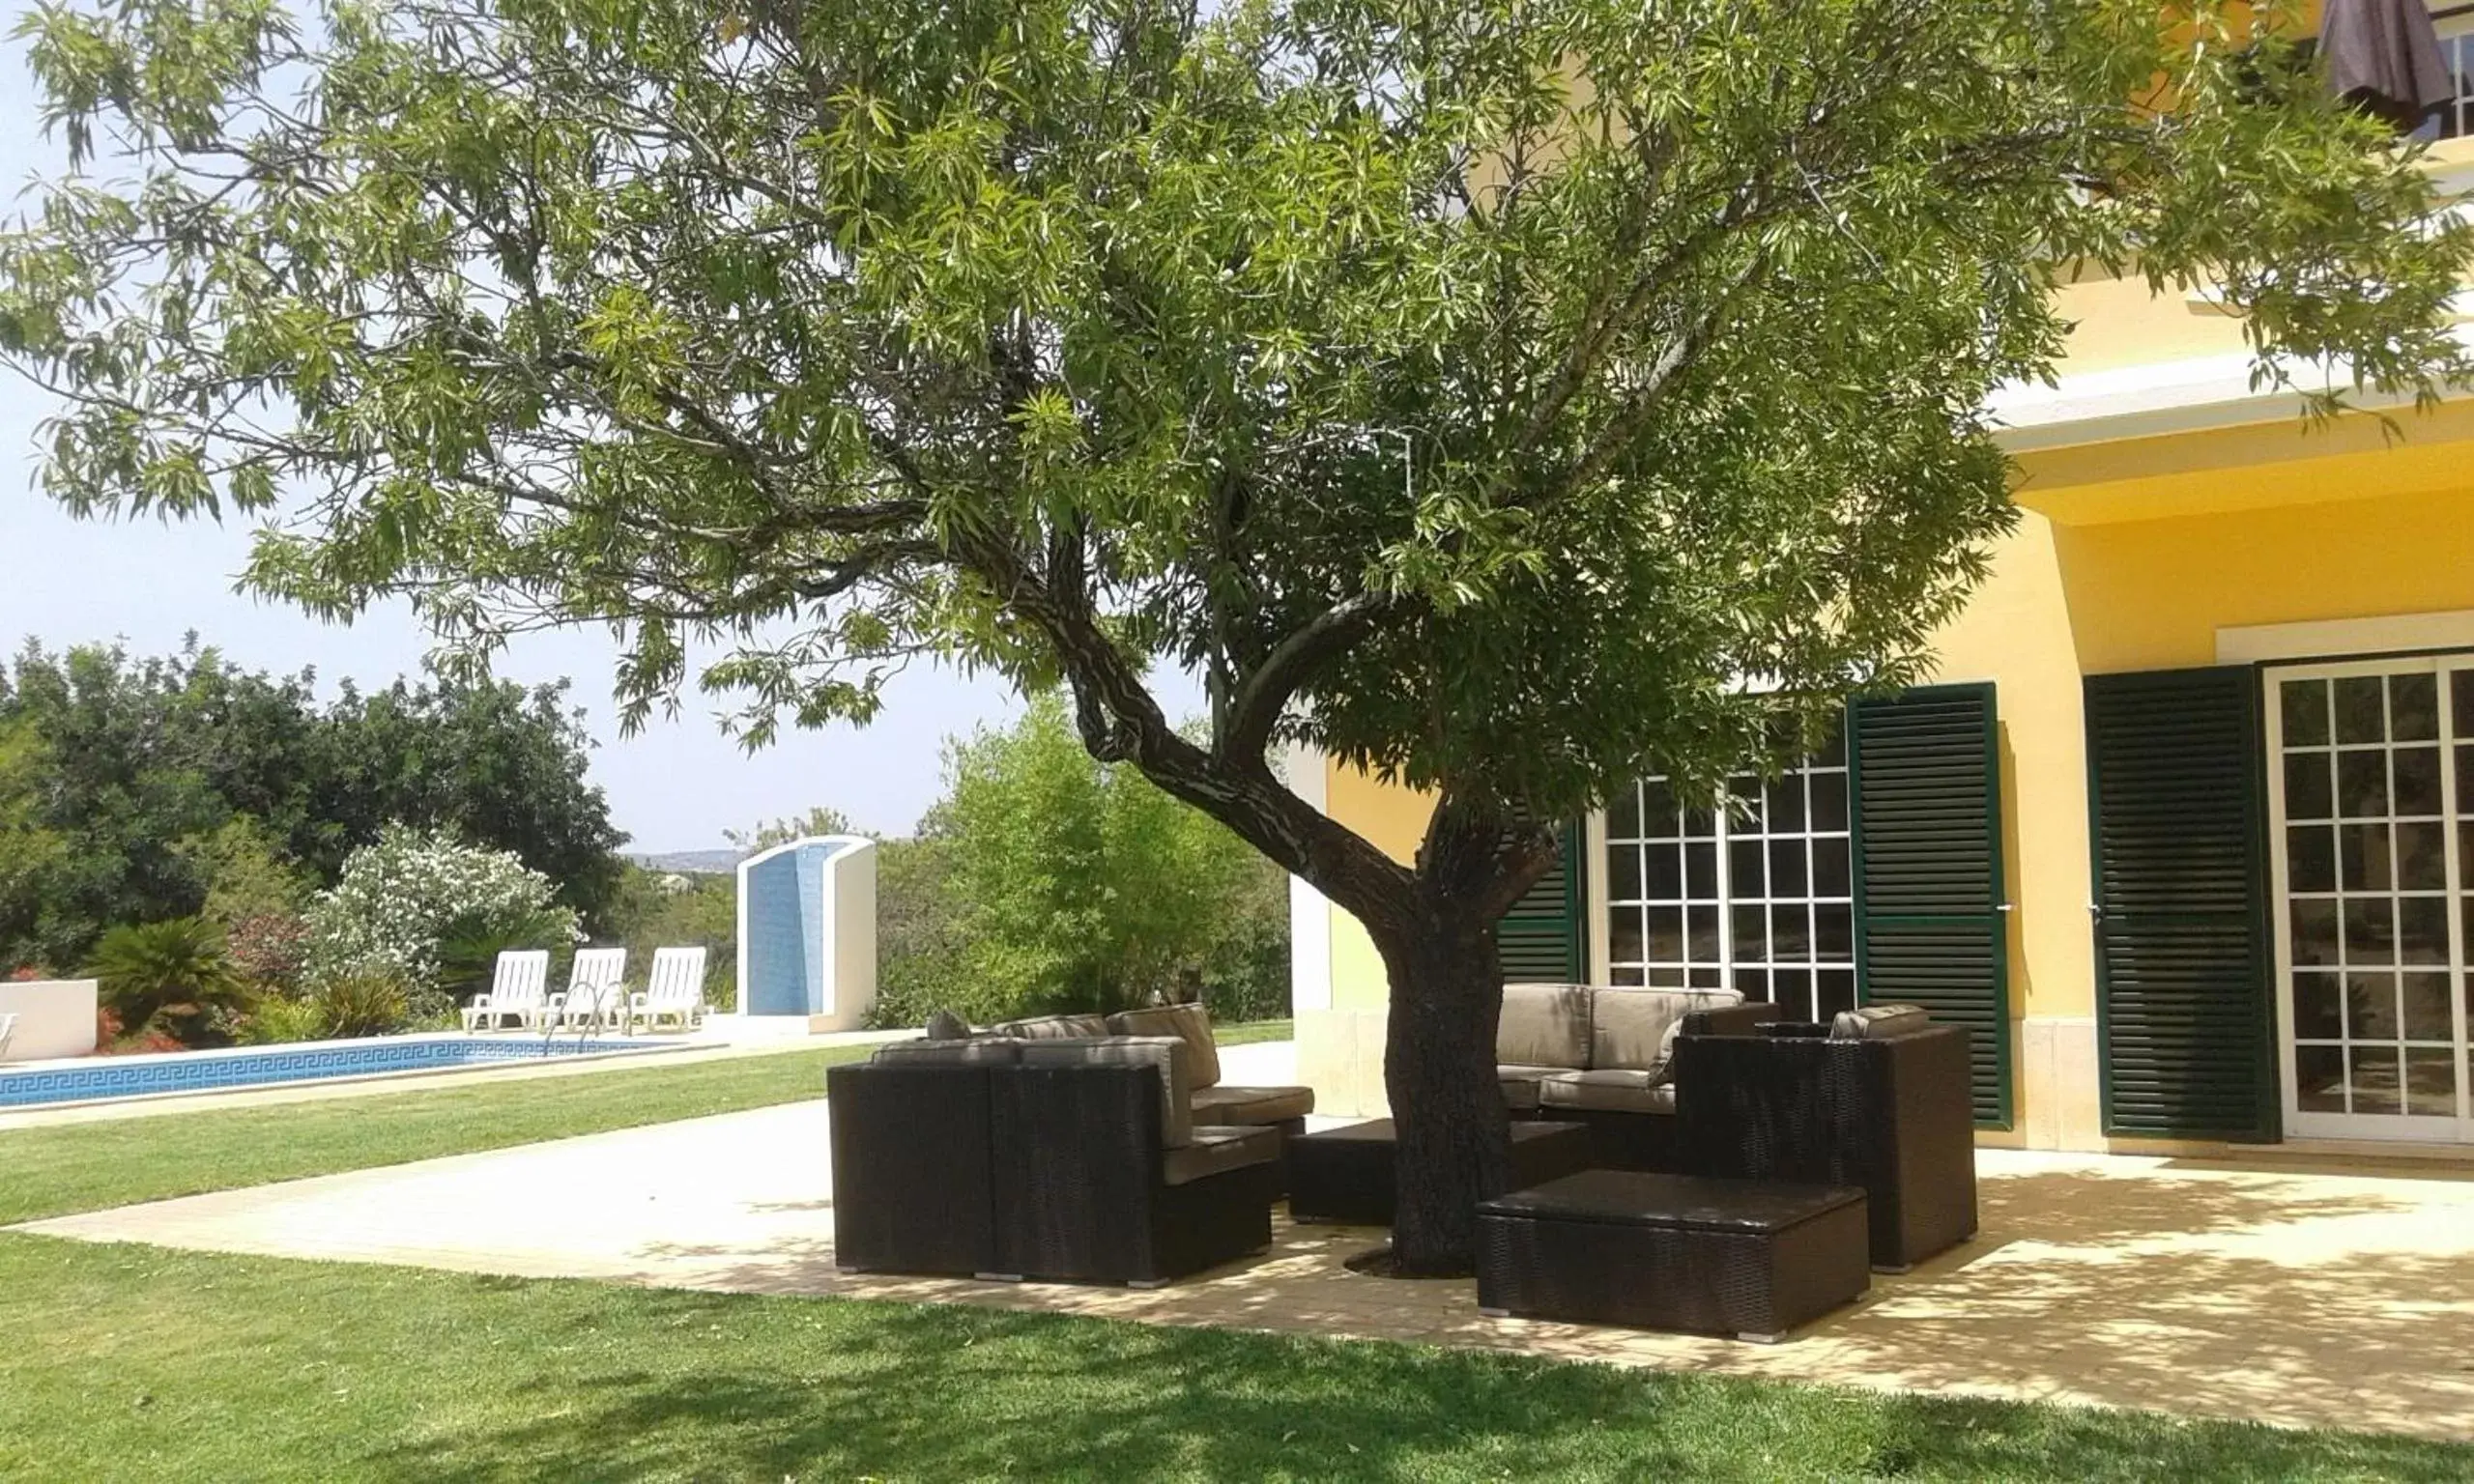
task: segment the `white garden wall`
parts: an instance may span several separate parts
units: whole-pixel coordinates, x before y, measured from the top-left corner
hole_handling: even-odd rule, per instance
[[[66,981],[0,982],[0,1016],[17,1015],[14,1037],[5,1051],[0,1051],[0,1061],[18,1062],[88,1055],[97,1048],[98,983],[90,979]]]

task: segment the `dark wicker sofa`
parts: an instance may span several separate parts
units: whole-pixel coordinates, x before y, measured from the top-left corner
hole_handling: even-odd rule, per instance
[[[1903,1270],[1963,1241],[1978,1228],[1968,1038],[1960,1028],[1934,1023],[1919,1013],[1870,1021],[1858,1012],[1836,1027],[1769,1025],[1750,1034],[1686,1034],[1678,1039],[1675,1061],[1682,1097],[1679,1132],[1689,1174],[1862,1187],[1868,1195],[1871,1259],[1877,1269]]]
[[[1186,1070],[1191,1117],[1197,1126],[1258,1126],[1279,1127],[1285,1137],[1304,1131],[1306,1117],[1314,1111],[1314,1090],[1304,1086],[1250,1086],[1223,1084],[1218,1049],[1207,1009],[1197,1003],[1140,1008],[1109,1014],[1057,1014],[1006,1021],[988,1028],[988,1035],[1032,1041],[1063,1039],[1081,1041],[1118,1037],[1177,1037],[1187,1044]]]
[[[1171,1037],[1033,1041],[990,1038],[884,1046],[870,1063],[829,1069],[837,1264],[848,1269],[1150,1284],[1195,1272],[1269,1246],[1281,1140],[1278,1129],[1193,1125],[1180,1043]]]
[[[1679,1145],[1678,1088],[1667,1062],[1670,1049],[1681,1034],[1718,1035],[1747,1033],[1779,1013],[1769,1003],[1742,1003],[1735,992],[1526,984],[1506,985],[1497,1037],[1498,1079],[1512,1119],[1576,1122],[1591,1127],[1594,1162],[1599,1167],[1642,1171],[1682,1172],[1688,1162]]]

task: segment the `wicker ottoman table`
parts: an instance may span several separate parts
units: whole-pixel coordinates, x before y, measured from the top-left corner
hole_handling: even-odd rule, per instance
[[[1395,1215],[1396,1141],[1394,1125],[1388,1118],[1292,1137],[1287,1144],[1290,1217],[1297,1222],[1389,1226]],[[1510,1125],[1512,1184],[1515,1189],[1551,1181],[1587,1168],[1591,1162],[1589,1131],[1584,1124],[1552,1122],[1516,1122]]]
[[[1856,1189],[1593,1169],[1485,1202],[1480,1206],[1477,1260],[1480,1307],[1486,1314],[1711,1332],[1768,1342],[1862,1295],[1870,1281],[1866,1197]]]

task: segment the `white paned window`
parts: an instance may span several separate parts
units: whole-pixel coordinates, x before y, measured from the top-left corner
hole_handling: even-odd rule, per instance
[[[1775,1001],[1791,1018],[1823,1019],[1856,1003],[1848,768],[1841,741],[1773,782],[1739,777],[1716,810],[1683,810],[1661,777],[1645,780],[1610,802],[1605,817],[1607,981],[1618,985],[1737,987],[1749,1000]]]
[[[2451,138],[2474,135],[2474,7],[2459,7],[2434,14],[2443,61],[2456,84],[2454,100],[2441,107],[2434,119],[2416,131],[2423,137]]]

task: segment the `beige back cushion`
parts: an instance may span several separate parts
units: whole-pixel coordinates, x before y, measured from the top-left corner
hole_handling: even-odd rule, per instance
[[[1911,1004],[1896,1003],[1866,1006],[1840,1012],[1833,1018],[1830,1034],[1832,1040],[1884,1039],[1913,1033],[1933,1026],[1926,1009]]]
[[[1019,1063],[1021,1042],[991,1036],[958,1040],[923,1040],[890,1042],[878,1047],[870,1059],[877,1065],[964,1065],[1008,1066]]]
[[[1201,1004],[1182,1004],[1139,1009],[1109,1015],[1107,1024],[1110,1034],[1121,1036],[1174,1036],[1187,1042],[1194,1088],[1213,1087],[1221,1081],[1221,1070],[1208,1012]]]
[[[1159,1070],[1162,1092],[1162,1140],[1164,1148],[1182,1148],[1193,1140],[1191,1071],[1186,1043],[1178,1037],[1105,1037],[1101,1038],[1030,1040],[1021,1042],[1021,1062],[1026,1069],[1087,1066],[1153,1067]]]
[[[1576,1069],[1587,1068],[1591,1043],[1591,990],[1577,985],[1518,984],[1506,985],[1498,1031],[1496,1057],[1498,1064]]]
[[[1614,1069],[1647,1070],[1656,1078],[1664,1074],[1672,1054],[1673,1041],[1685,1015],[1694,1012],[1741,1004],[1741,992],[1732,989],[1602,988],[1596,990],[1592,1015],[1593,1032],[1589,1066],[1595,1070]]]
[[[991,1034],[1028,1040],[1085,1039],[1106,1037],[1110,1033],[1106,1020],[1101,1014],[1054,1014],[1052,1015],[1013,1020],[991,1027]]]

